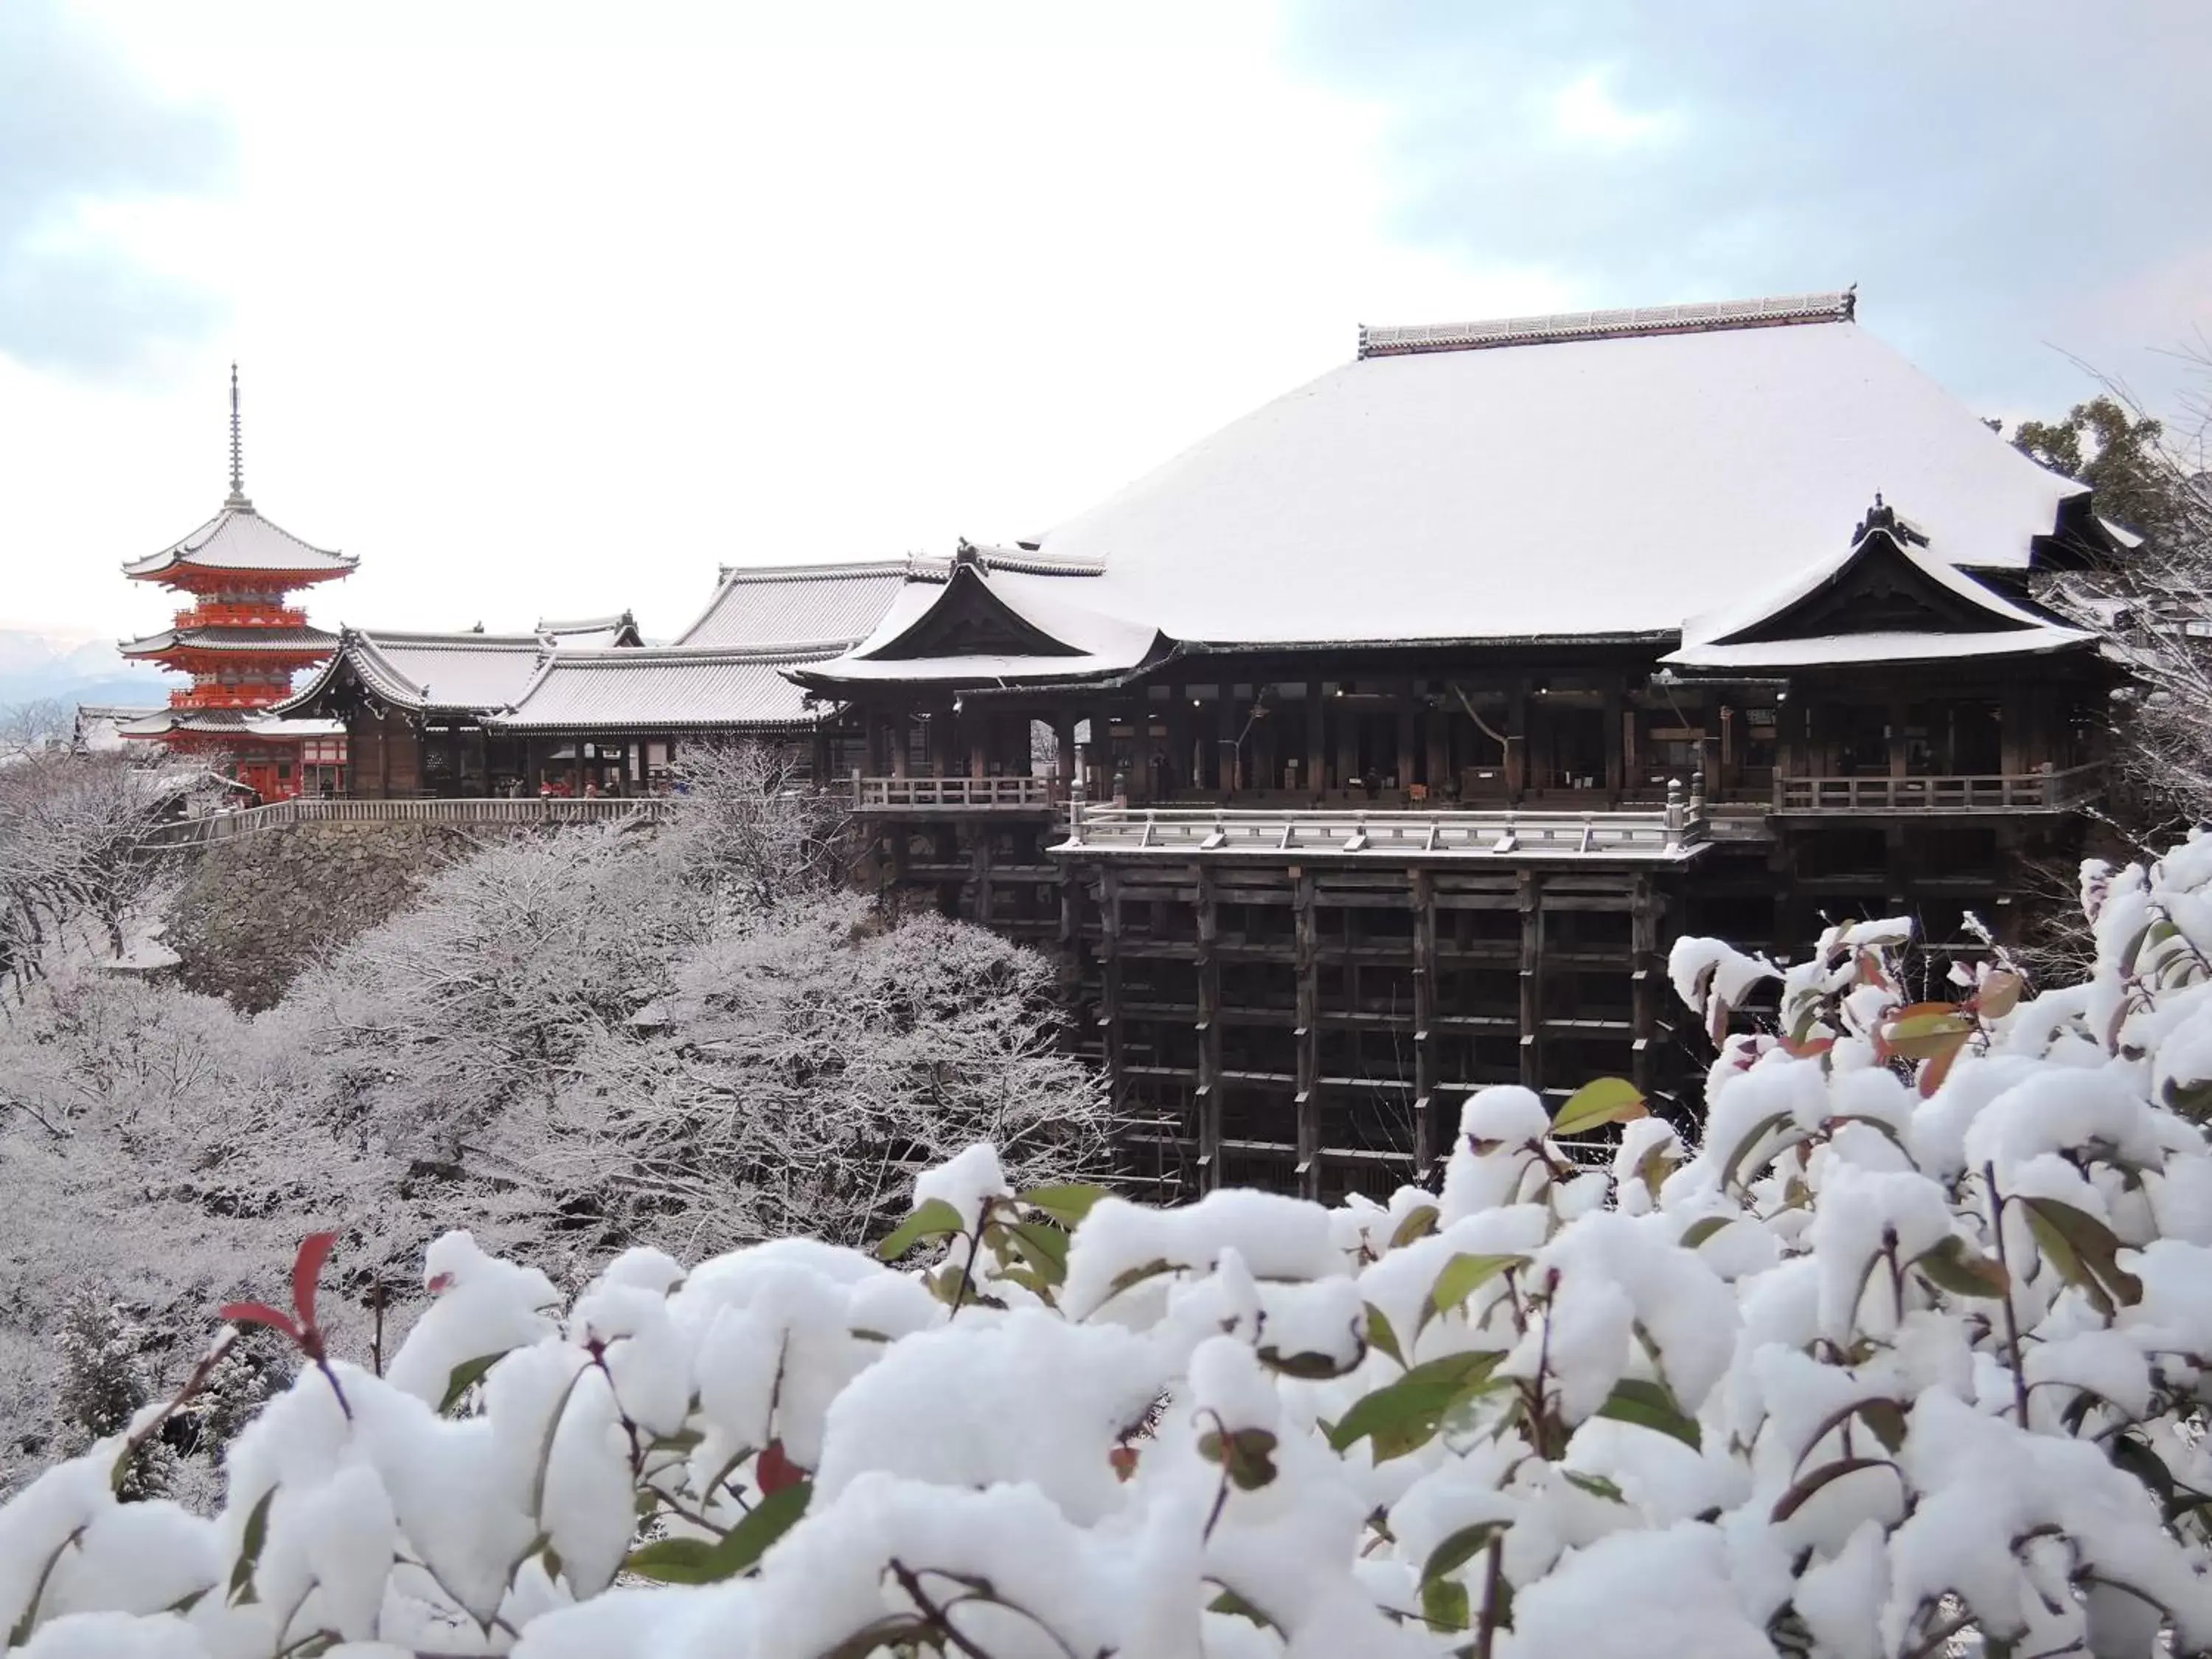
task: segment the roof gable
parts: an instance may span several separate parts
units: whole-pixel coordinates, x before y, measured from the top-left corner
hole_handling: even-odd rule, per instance
[[[1874,634],[1996,632],[2022,627],[2022,613],[1986,589],[1983,597],[1966,590],[1981,586],[1958,572],[1937,573],[1930,561],[1915,557],[1909,549],[1928,540],[1877,499],[1844,558],[1756,619],[1713,639],[1712,643],[1739,644]]]
[[[958,562],[934,600],[921,616],[892,638],[854,653],[869,660],[909,660],[926,658],[985,657],[1076,657],[1085,654],[1081,647],[1057,638],[1013,609],[988,586],[971,557]]]

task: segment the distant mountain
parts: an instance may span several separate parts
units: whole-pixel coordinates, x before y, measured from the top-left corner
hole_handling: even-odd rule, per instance
[[[175,683],[156,671],[129,663],[118,655],[113,641],[0,629],[0,708],[51,699],[66,702],[154,707],[162,704]]]

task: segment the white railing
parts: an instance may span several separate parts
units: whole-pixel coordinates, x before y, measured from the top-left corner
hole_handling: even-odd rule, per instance
[[[1679,803],[1658,811],[1567,813],[1464,811],[1251,811],[1076,806],[1067,839],[1049,850],[1065,856],[1131,854],[1279,860],[1285,854],[1378,860],[1444,855],[1474,860],[1575,857],[1661,860],[1686,859],[1705,843],[1703,819]]]
[[[453,825],[571,823],[602,822],[633,817],[658,817],[669,810],[670,802],[661,799],[581,798],[356,799],[295,799],[239,811],[211,814],[160,827],[149,837],[155,845],[174,848],[204,843],[302,823],[343,822],[437,823]]]
[[[1934,813],[2049,811],[2063,810],[2095,796],[2103,786],[2103,768],[2092,764],[2062,771],[2015,775],[1938,775],[1911,777],[1776,777],[1771,809],[1778,813],[1924,812]]]
[[[1016,775],[977,778],[961,776],[871,777],[854,775],[853,801],[855,811],[1012,809],[1048,809],[1053,804],[1052,781],[1049,777]]]

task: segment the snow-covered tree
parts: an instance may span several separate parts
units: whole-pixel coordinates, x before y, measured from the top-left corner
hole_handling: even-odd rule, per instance
[[[2212,823],[2212,399],[2185,398],[2182,420],[2173,427],[2150,418],[2116,391],[2076,408],[2063,423],[2023,423],[2014,441],[2047,465],[2095,484],[2100,507],[2142,538],[2119,557],[2053,582],[2045,596],[2062,615],[2104,635],[2111,654],[2133,677],[2115,708],[2121,772],[2140,799],[2142,815],[2155,822]],[[2198,362],[2202,386],[2212,395],[2212,359]]]
[[[1023,1188],[979,1146],[917,1181],[909,1219],[873,1252],[784,1237],[685,1267],[651,1247],[624,1251],[577,1296],[453,1233],[423,1256],[430,1304],[381,1378],[361,1366],[318,1304],[323,1239],[303,1248],[289,1296],[223,1310],[296,1346],[301,1373],[234,1442],[221,1514],[115,1502],[117,1461],[161,1431],[161,1407],[0,1506],[0,1619],[29,1659],[287,1655],[375,1642],[362,1653],[514,1653],[525,1659],[817,1659],[1452,1656],[1462,1659],[1928,1659],[1965,1640],[1985,1653],[2136,1659],[2211,1652],[2212,1148],[2191,1118],[2212,1091],[2212,836],[2151,864],[2084,871],[2095,972],[2038,996],[2002,955],[1960,973],[1952,1000],[1906,1003],[1897,988],[1909,923],[1838,927],[1787,969],[1693,939],[1672,961],[1678,990],[1722,1036],[1703,1145],[1687,1146],[1622,1083],[1595,1083],[1555,1111],[1521,1088],[1488,1089],[1468,1102],[1441,1188],[1338,1208],[1234,1189],[1164,1212],[1065,1184]],[[1730,1012],[1778,979],[1777,1029],[1729,1035]]]
[[[181,780],[169,768],[141,766],[119,755],[88,756],[40,751],[0,766],[0,1008],[43,971],[81,925],[114,955],[124,950],[125,920],[143,901],[160,873],[148,850],[148,837]]]

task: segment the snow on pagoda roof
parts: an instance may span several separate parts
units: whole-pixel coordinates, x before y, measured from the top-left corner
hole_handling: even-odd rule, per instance
[[[127,657],[148,657],[182,650],[245,653],[267,652],[295,653],[325,652],[337,646],[338,636],[310,626],[283,627],[213,626],[184,629],[169,629],[118,644],[119,653]]]
[[[120,736],[131,738],[158,738],[183,733],[238,737],[278,742],[345,735],[344,723],[328,720],[283,718],[268,710],[210,709],[164,709],[151,712],[118,727]]]
[[[1245,416],[1041,538],[1042,556],[1104,564],[1084,603],[1193,643],[1235,644],[1643,637],[1668,639],[1716,596],[1771,587],[1829,552],[1878,490],[1907,503],[1946,560],[1960,567],[2025,569],[2078,485],[2040,468],[1855,320],[1839,295],[1669,311],[1601,313],[1431,330],[1367,330],[1365,355]]]
[[[234,495],[212,520],[162,551],[123,566],[124,574],[134,579],[158,579],[183,569],[293,574],[316,579],[348,574],[358,565],[358,557],[312,546],[261,516],[245,498]]]
[[[804,658],[808,647],[785,646],[766,652],[684,646],[583,652],[565,651],[550,655],[514,707],[488,717],[487,725],[500,730],[570,732],[598,729],[739,731],[809,726],[817,720],[804,690],[784,678],[782,669]],[[842,643],[830,641],[811,647],[814,660],[836,654]]]

